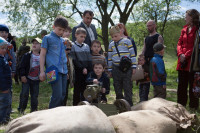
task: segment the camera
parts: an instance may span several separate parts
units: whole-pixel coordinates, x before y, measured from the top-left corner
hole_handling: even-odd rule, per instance
[[[181,64],[181,68],[184,69],[187,65],[187,61],[185,59]]]

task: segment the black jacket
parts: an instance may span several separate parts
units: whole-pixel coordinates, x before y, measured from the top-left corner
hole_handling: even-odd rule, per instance
[[[30,67],[30,61],[32,53],[32,51],[29,52],[24,54],[21,60],[19,65],[19,69],[20,77],[25,76],[27,77],[29,73]]]

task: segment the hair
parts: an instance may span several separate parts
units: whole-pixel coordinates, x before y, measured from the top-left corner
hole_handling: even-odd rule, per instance
[[[105,68],[105,64],[101,61],[97,61],[92,65],[93,69],[95,65],[102,65],[103,67],[104,68]]]
[[[100,45],[101,47],[101,42],[98,40],[93,40],[91,43],[91,48],[95,42],[96,43]]]
[[[68,26],[68,22],[66,18],[62,16],[57,16],[55,20],[54,21],[54,26],[56,27],[60,27],[66,29]]]
[[[128,33],[126,28],[124,24],[123,23],[119,23],[117,24],[120,29],[124,28],[122,29],[124,29],[124,33],[122,33],[126,36],[128,36]]]
[[[79,28],[77,28],[75,34],[83,34],[87,35],[87,33],[85,29],[81,27]]]
[[[46,30],[42,30],[41,33],[41,35],[47,35],[47,31]]]
[[[72,32],[72,30],[70,26],[69,25],[66,29],[67,31]]]
[[[199,15],[200,15],[198,11],[195,9],[190,9],[185,12],[192,18],[192,24],[195,26],[199,27]]]
[[[83,16],[85,16],[88,12],[89,15],[93,17],[94,15],[94,13],[90,10],[86,10],[83,12]]]

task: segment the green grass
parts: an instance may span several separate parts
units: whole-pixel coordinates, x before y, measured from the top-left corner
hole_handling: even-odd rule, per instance
[[[164,58],[166,69],[168,75],[167,80],[167,89],[172,89],[176,90],[178,85],[176,81],[177,79],[177,71],[175,70],[176,68],[176,60],[177,58],[173,51],[169,51],[168,53],[167,51],[164,57]],[[41,82],[43,83],[40,83],[40,91],[38,99],[39,101],[38,110],[41,110],[48,109],[51,93],[51,89],[50,85],[45,82]],[[14,119],[19,117],[21,116],[23,116],[18,113],[17,108],[19,104],[19,96],[21,89],[21,84],[19,85],[13,84],[13,94],[12,107],[14,111],[15,112],[11,114],[11,117]],[[133,101],[134,105],[138,103],[139,101],[139,86],[136,86],[135,81],[133,84]],[[113,86],[113,81],[111,78],[111,91],[109,95],[107,96],[108,100],[108,103],[113,103],[115,99],[115,94]],[[168,100],[176,102],[177,101],[177,97],[176,92],[167,91],[167,100]],[[68,97],[68,101],[67,105],[70,106],[72,106],[72,101],[73,89],[71,88],[70,87]],[[26,110],[25,113],[26,114],[30,113],[30,99],[29,97],[29,102]],[[153,98],[153,94],[152,89],[153,91],[152,85],[150,89],[149,99]],[[5,131],[5,126],[0,126],[0,133]],[[200,117],[200,111],[198,110],[199,111],[195,112],[199,119]],[[185,107],[189,110],[190,112],[189,107]]]

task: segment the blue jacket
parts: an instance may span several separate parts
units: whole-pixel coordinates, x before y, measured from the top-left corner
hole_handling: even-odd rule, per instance
[[[72,41],[75,42],[76,40],[75,34],[76,30],[76,29],[81,27],[85,29],[87,33],[84,43],[88,44],[90,48],[91,46],[91,42],[92,42],[90,38],[89,34],[84,24],[83,23],[82,21],[79,25],[75,26],[72,30]],[[97,34],[95,26],[92,24],[91,23],[90,27],[92,30],[94,34],[95,39],[97,39]]]
[[[166,85],[166,79],[167,75],[165,69],[164,61],[163,60],[163,56],[162,56],[158,54],[154,54],[154,57],[151,59],[150,64],[150,78],[152,85],[160,86],[162,85]]]
[[[9,90],[12,86],[11,69],[9,65],[8,62],[5,57],[1,56],[0,57],[0,91],[4,91]]]
[[[101,78],[97,80],[102,83],[102,88],[105,88],[106,90],[106,94],[109,94],[110,90],[110,81],[106,73],[103,72]],[[97,79],[97,76],[96,75],[93,71],[89,73],[87,77],[86,82],[88,84],[93,84],[93,80],[96,79]]]

